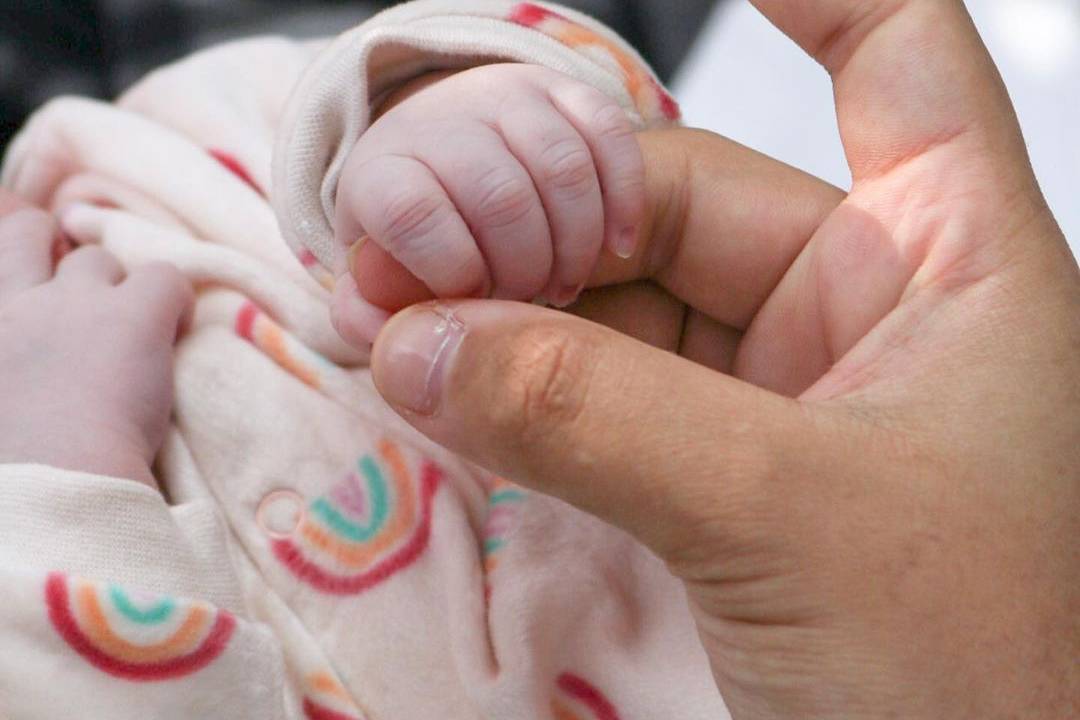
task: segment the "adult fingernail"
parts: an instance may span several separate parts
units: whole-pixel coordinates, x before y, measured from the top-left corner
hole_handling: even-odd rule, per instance
[[[399,315],[385,329],[379,341],[385,350],[380,351],[375,373],[377,385],[384,398],[393,405],[424,416],[435,416],[441,404],[447,378],[452,367],[455,356],[467,333],[467,326],[450,308],[440,305],[428,305]]]
[[[628,227],[619,232],[614,241],[613,253],[621,259],[629,259],[635,254],[637,247],[637,232],[635,227]]]

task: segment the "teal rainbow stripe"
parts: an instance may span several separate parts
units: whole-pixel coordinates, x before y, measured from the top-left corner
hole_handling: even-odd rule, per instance
[[[372,457],[364,456],[359,464],[360,469],[367,481],[368,495],[372,507],[370,520],[365,526],[355,523],[345,517],[325,498],[321,497],[312,503],[311,509],[319,517],[337,534],[355,542],[366,542],[375,536],[384,526],[389,515],[389,492],[384,476]]]
[[[489,499],[489,505],[494,506],[502,504],[523,501],[527,496],[521,491],[513,489],[508,489],[497,492],[491,495]]]
[[[148,625],[158,624],[167,620],[172,614],[176,603],[170,598],[165,598],[155,604],[151,608],[141,609],[135,606],[125,592],[119,586],[110,586],[109,594],[115,608],[127,618],[139,624]]]

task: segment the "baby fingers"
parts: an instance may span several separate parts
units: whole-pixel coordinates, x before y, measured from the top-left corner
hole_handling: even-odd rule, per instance
[[[634,127],[626,113],[616,102],[590,86],[567,79],[552,83],[548,89],[551,100],[587,143],[599,173],[599,179],[603,194],[606,247],[619,257],[628,258],[634,254],[638,227],[645,213],[645,170],[643,156],[635,135]]]
[[[597,167],[588,145],[576,128],[547,101],[538,99],[536,103],[523,103],[499,117],[499,127],[508,147],[529,172],[546,211],[553,253],[553,264],[550,280],[542,295],[558,306],[567,305],[577,298],[589,278],[601,250],[604,238],[604,203]]]
[[[436,173],[469,228],[484,259],[492,281],[491,296],[502,299],[530,300],[540,294],[548,284],[553,262],[552,238],[545,209],[533,177],[496,130],[485,123],[477,122],[464,125],[443,137],[430,137],[417,142],[417,156]]]
[[[469,297],[484,291],[489,282],[483,258],[473,239],[472,234],[436,174],[424,163],[414,157],[396,154],[379,154],[369,157],[355,153],[348,162],[339,185],[336,207],[336,235],[339,248],[349,248],[368,236],[440,297]]]

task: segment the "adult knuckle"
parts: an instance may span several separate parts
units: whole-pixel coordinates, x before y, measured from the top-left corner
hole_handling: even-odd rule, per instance
[[[512,225],[520,221],[532,211],[534,203],[534,191],[531,185],[523,178],[496,170],[482,177],[478,185],[479,189],[476,210],[479,221],[488,227],[498,228]]]
[[[516,425],[517,436],[523,441],[550,434],[553,430],[575,424],[585,410],[589,384],[595,362],[589,344],[555,326],[540,326],[519,332],[511,345],[511,350],[506,369],[507,409],[510,425]]]

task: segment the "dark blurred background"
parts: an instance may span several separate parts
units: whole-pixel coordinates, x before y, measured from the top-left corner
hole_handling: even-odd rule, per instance
[[[75,94],[111,98],[153,68],[201,48],[232,38],[260,34],[281,34],[293,37],[331,36],[398,2],[394,0],[0,0],[0,152],[31,111],[56,94]],[[665,80],[670,78],[689,48],[716,0],[562,0],[562,4],[587,12],[611,26],[642,51]]]

